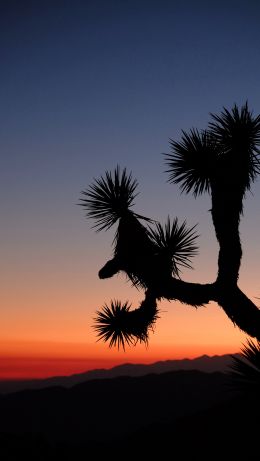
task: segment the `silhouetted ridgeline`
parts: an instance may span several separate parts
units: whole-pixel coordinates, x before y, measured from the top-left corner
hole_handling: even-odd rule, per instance
[[[104,455],[117,459],[126,459],[127,454],[137,459],[141,456],[150,456],[156,453],[166,459],[174,458],[178,453],[177,459],[187,459],[183,456],[193,455],[193,459],[213,459],[211,453],[232,453],[236,455],[244,453],[244,459],[255,459],[250,457],[259,442],[259,419],[252,416],[259,414],[259,403],[250,401],[250,396],[245,398],[234,394],[227,385],[227,376],[221,372],[211,373],[184,370],[138,377],[119,377],[111,379],[96,379],[67,388],[57,386],[39,390],[27,390],[0,397],[0,436],[1,450],[7,452],[3,460],[18,459],[25,455],[27,459],[47,460],[52,459],[84,459],[89,459],[88,454],[99,460]],[[169,453],[170,448],[173,457],[165,457],[164,453]],[[225,449],[223,442],[228,442]],[[245,452],[247,445],[249,452]]]
[[[45,388],[50,386],[59,385],[65,387],[72,387],[73,385],[95,379],[114,378],[120,376],[143,376],[150,373],[162,373],[170,371],[183,370],[197,370],[205,372],[225,372],[232,361],[231,355],[227,354],[226,355],[210,357],[206,355],[193,359],[171,360],[161,361],[151,364],[134,364],[128,363],[117,366],[110,369],[98,369],[89,371],[82,373],[69,376],[59,376],[51,378],[22,381],[0,381],[0,393],[4,393],[15,392],[24,389],[36,389]],[[238,356],[240,354],[234,354]]]

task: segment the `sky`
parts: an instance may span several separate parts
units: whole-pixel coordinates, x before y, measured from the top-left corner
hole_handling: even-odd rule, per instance
[[[259,32],[260,6],[258,1],[192,1],[124,1],[106,0],[42,1],[4,1],[0,2],[0,45],[1,61],[0,84],[0,143],[1,147],[0,190],[1,223],[0,244],[1,259],[0,330],[0,379],[39,377],[79,372],[94,368],[107,368],[123,362],[146,363],[161,360],[238,352],[246,337],[214,302],[198,309],[175,302],[160,302],[160,317],[147,347],[139,344],[122,352],[97,341],[93,326],[94,312],[112,299],[128,300],[135,308],[145,295],[131,286],[122,274],[107,280],[98,280],[98,271],[111,256],[114,230],[97,234],[77,204],[84,189],[108,170],[113,170],[117,164],[131,172],[140,184],[134,210],[163,223],[169,215],[198,228],[200,253],[194,259],[194,269],[182,271],[183,280],[205,283],[214,281],[217,269],[217,246],[210,215],[210,199],[208,195],[196,198],[182,194],[177,186],[168,183],[163,153],[170,153],[169,139],[180,140],[181,130],[206,128],[212,113],[219,114],[224,106],[230,109],[236,103],[240,106],[247,101],[255,116],[260,112],[259,76],[260,72]],[[255,303],[260,295],[259,264],[260,251],[258,233],[260,222],[259,206],[260,186],[258,181],[247,196],[241,227],[243,254],[239,285]]]

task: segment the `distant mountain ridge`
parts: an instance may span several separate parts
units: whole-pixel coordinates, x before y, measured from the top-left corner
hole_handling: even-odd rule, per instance
[[[109,369],[96,369],[81,373],[75,374],[68,376],[57,376],[49,378],[24,381],[0,381],[0,393],[4,394],[18,391],[26,389],[41,389],[52,386],[61,386],[66,388],[95,379],[102,379],[113,378],[123,376],[135,377],[144,376],[148,374],[159,374],[171,371],[186,370],[195,370],[208,373],[219,372],[226,372],[232,360],[231,354],[226,354],[221,356],[217,355],[213,356],[204,355],[193,359],[187,359],[159,361],[151,364],[139,364],[125,363]],[[234,354],[234,356],[239,356],[239,354]]]

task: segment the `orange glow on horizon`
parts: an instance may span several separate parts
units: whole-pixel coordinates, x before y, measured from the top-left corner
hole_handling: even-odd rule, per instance
[[[246,335],[233,325],[221,308],[214,303],[197,309],[176,302],[172,303],[165,301],[159,303],[160,317],[156,324],[154,333],[150,334],[149,346],[138,344],[134,347],[127,347],[125,352],[114,348],[110,348],[102,342],[98,342],[93,327],[93,319],[96,309],[103,305],[104,299],[109,299],[110,294],[97,290],[95,284],[92,288],[95,293],[88,293],[88,301],[84,300],[83,290],[79,291],[76,298],[66,297],[64,293],[58,298],[44,292],[40,298],[32,291],[18,304],[16,294],[11,290],[9,302],[13,295],[13,304],[1,312],[0,343],[0,380],[41,378],[85,372],[92,369],[103,368],[109,368],[124,363],[153,363],[158,361],[188,358],[193,358],[206,354],[210,356],[234,353],[239,351]],[[121,291],[116,289],[118,282],[113,280],[103,286],[111,292],[117,292],[119,299],[132,299],[134,309],[142,298],[142,294],[135,292],[128,286]]]
[[[90,345],[86,344],[54,343],[34,342],[17,342],[14,344],[0,343],[2,353],[0,356],[0,380],[13,380],[40,379],[55,376],[68,376],[72,374],[82,373],[94,369],[106,368],[107,369],[125,363],[132,363],[147,364],[165,360],[171,360],[187,358],[191,359],[206,354],[210,356],[217,355],[229,354],[238,352],[238,348],[230,345],[203,345],[171,346],[161,345],[151,349],[143,347],[141,352],[136,347],[126,352],[116,350],[102,347],[101,350],[92,347],[92,352]],[[19,349],[20,353],[16,354]]]

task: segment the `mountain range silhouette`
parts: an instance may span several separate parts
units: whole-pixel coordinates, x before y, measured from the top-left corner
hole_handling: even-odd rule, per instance
[[[120,376],[143,376],[150,373],[161,373],[170,371],[185,370],[197,370],[205,372],[213,372],[217,371],[222,372],[226,372],[232,360],[231,354],[220,355],[211,356],[205,355],[192,359],[187,359],[159,361],[151,364],[140,364],[126,363],[107,369],[95,369],[81,373],[75,374],[68,376],[56,376],[49,378],[43,379],[0,381],[0,393],[7,393],[14,392],[25,389],[39,389],[56,385],[60,385],[68,388],[80,383],[94,379],[114,378]],[[234,354],[234,356],[239,356],[239,354]]]
[[[194,369],[151,373],[140,376],[122,376],[93,379],[68,387],[55,385],[46,388],[25,390],[0,396],[0,442],[4,460],[17,460],[24,456],[28,460],[103,459],[104,456],[115,459],[121,459],[149,457],[153,460],[155,455],[161,459],[259,459],[259,404],[253,396],[240,394],[232,389],[227,374],[222,372],[205,372]],[[126,371],[128,365],[119,368]]]

